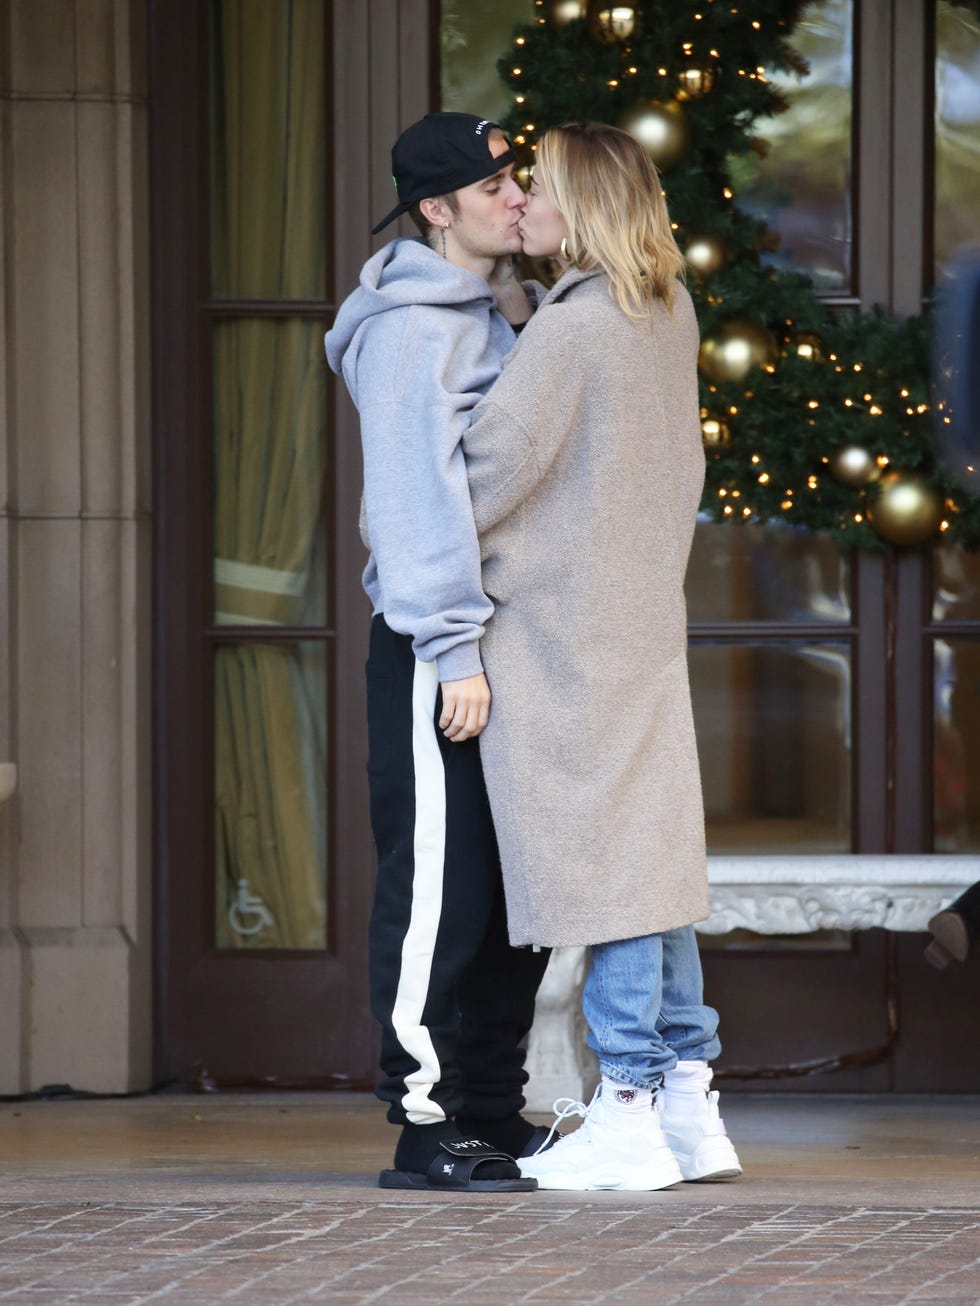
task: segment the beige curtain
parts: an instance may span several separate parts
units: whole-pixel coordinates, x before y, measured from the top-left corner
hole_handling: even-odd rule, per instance
[[[325,750],[326,660],[322,644],[245,642],[219,648],[215,656],[216,940],[219,946],[304,949],[325,947]],[[246,299],[294,299],[324,296],[323,0],[215,0],[212,10],[211,154],[212,164],[212,282],[215,295]],[[323,621],[322,577],[311,580],[322,503],[325,403],[321,324],[306,319],[250,319],[218,323],[213,335],[215,622],[273,627]]]

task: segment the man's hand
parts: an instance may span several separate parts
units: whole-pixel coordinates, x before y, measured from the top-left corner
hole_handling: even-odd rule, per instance
[[[520,325],[530,318],[532,311],[531,305],[516,272],[513,256],[508,254],[499,257],[489,278],[488,283],[496,298],[498,309],[511,325]]]
[[[478,735],[488,723],[491,698],[491,693],[485,674],[481,674],[454,681],[442,682],[442,710],[439,720],[439,726],[451,742],[462,742]]]

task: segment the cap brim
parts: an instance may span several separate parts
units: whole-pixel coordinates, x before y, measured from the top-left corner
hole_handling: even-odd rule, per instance
[[[372,228],[371,234],[375,235],[397,218],[409,210],[411,203],[399,203],[394,209]]]

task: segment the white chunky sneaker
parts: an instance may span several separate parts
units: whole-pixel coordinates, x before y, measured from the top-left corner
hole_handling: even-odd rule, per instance
[[[719,1112],[717,1091],[710,1091],[712,1072],[706,1062],[680,1062],[675,1069],[665,1074],[663,1087],[655,1098],[655,1113],[659,1118],[666,1140],[676,1160],[685,1181],[710,1181],[734,1178],[742,1173],[742,1168]]]
[[[661,1130],[656,1113],[652,1109],[630,1117],[623,1117],[604,1105],[598,1090],[589,1105],[566,1098],[557,1100],[554,1105],[557,1116],[554,1126],[573,1115],[584,1116],[584,1121],[578,1130],[562,1138],[547,1150],[518,1160],[522,1176],[536,1178],[540,1189],[584,1191],[602,1189],[630,1191],[651,1191],[672,1187],[682,1182],[683,1176]]]

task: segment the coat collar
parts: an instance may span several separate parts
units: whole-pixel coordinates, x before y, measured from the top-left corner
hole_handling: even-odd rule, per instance
[[[591,269],[587,270],[571,267],[559,279],[538,306],[543,307],[566,297],[571,290],[578,285],[591,280],[606,279],[601,269]]]

